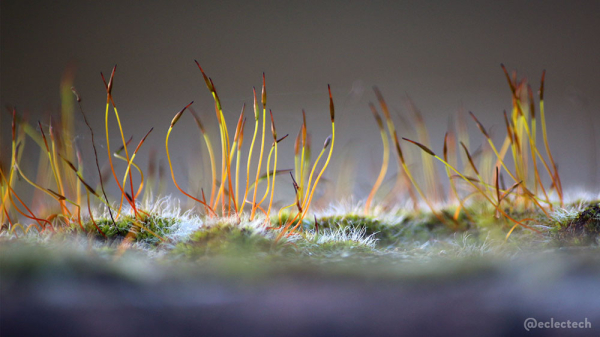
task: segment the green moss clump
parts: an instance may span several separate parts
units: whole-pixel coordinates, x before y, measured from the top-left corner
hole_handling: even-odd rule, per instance
[[[291,220],[296,217],[297,212],[284,211],[279,217],[275,216],[271,218],[271,223],[274,227],[283,226],[287,224],[287,222]],[[311,221],[308,216],[302,221],[302,228],[306,230],[312,228],[313,228],[314,222]],[[289,224],[290,229],[295,227],[298,223],[298,218]]]
[[[250,227],[245,227],[233,224],[221,223],[210,227],[201,229],[192,234],[187,242],[178,243],[171,253],[177,255],[182,255],[193,260],[215,256],[261,258],[278,257],[319,259],[324,258],[337,257],[344,258],[352,256],[362,256],[373,253],[377,250],[359,240],[347,239],[328,239],[318,236],[308,236],[296,237],[291,240],[284,238],[276,244],[274,237],[266,235],[262,232]]]
[[[561,243],[569,245],[587,245],[598,244],[598,240],[600,235],[600,204],[592,204],[587,207],[572,221],[561,226],[557,233],[558,238]]]
[[[201,257],[221,255],[230,256],[241,256],[249,254],[253,255],[261,253],[269,253],[273,244],[272,240],[248,228],[241,227],[230,224],[218,224],[207,228],[202,228],[191,235],[189,241],[180,243],[174,248],[173,253],[179,255],[183,255],[192,259],[196,259]]]
[[[388,221],[384,222],[374,217],[359,215],[350,215],[325,217],[318,219],[319,225],[323,228],[365,228],[365,236],[373,235],[378,241],[378,246],[390,246],[406,240],[410,240],[425,241],[436,235],[449,234],[451,231],[432,214],[424,214],[423,216],[415,215],[399,216],[398,221],[394,222]]]
[[[160,243],[161,241],[158,237],[148,231],[149,230],[157,235],[162,236],[173,232],[173,226],[179,221],[175,218],[161,217],[153,214],[143,217],[142,221],[136,220],[144,226],[143,229],[135,223],[135,217],[128,215],[121,216],[115,223],[110,219],[97,219],[96,224],[104,234],[107,240],[123,239],[131,231],[136,232],[134,241],[138,242],[142,242],[153,245]],[[84,223],[84,227],[88,233],[93,233],[99,239],[106,239],[98,231],[92,222],[91,221]]]

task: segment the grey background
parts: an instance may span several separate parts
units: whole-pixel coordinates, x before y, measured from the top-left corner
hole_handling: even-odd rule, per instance
[[[547,69],[546,106],[550,141],[567,190],[584,188],[595,192],[599,185],[597,156],[600,142],[593,132],[600,124],[600,65],[599,61],[600,1],[196,1],[92,1],[1,1],[1,100],[2,159],[6,160],[11,121],[3,106],[16,105],[21,113],[27,111],[32,121],[47,120],[47,113],[57,113],[60,102],[59,81],[68,64],[76,64],[75,85],[83,97],[85,109],[98,135],[98,142],[103,142],[105,92],[99,73],[109,74],[113,64],[118,64],[113,94],[119,109],[126,135],[135,135],[135,143],[152,127],[156,128],[137,158],[144,168],[150,148],[156,148],[164,158],[164,136],[174,114],[191,100],[211,130],[214,146],[219,147],[212,99],[193,60],[197,59],[214,81],[223,102],[231,134],[243,102],[252,105],[252,86],[260,87],[263,70],[267,77],[268,107],[273,110],[279,135],[290,133],[290,139],[281,143],[279,168],[292,168],[293,141],[301,122],[301,109],[306,108],[309,128],[317,149],[330,132],[327,84],[331,84],[337,109],[336,161],[327,173],[329,179],[342,174],[335,166],[346,166],[340,156],[352,154],[352,159],[361,175],[353,192],[364,197],[373,182],[381,160],[381,141],[367,104],[375,99],[370,86],[379,85],[392,108],[409,118],[403,99],[408,93],[420,108],[428,125],[434,151],[440,152],[448,118],[462,106],[474,112],[499,141],[504,135],[502,111],[510,108],[510,93],[499,63],[529,78],[537,91],[542,70]],[[184,180],[190,167],[196,176],[209,166],[194,166],[198,151],[205,149],[190,115],[185,115],[171,138],[177,174]],[[83,149],[88,161],[93,160],[88,133],[79,115],[74,142]],[[470,122],[473,148],[484,139]],[[111,114],[113,145],[119,140],[114,118]],[[282,190],[292,190],[288,178],[278,180]],[[250,120],[246,127],[246,147],[253,128]],[[96,176],[89,165],[85,175],[94,182]],[[410,130],[400,129],[400,136],[410,135]],[[30,143],[31,159],[37,153]],[[102,146],[100,160],[107,159]],[[340,189],[337,193],[347,195],[348,190]]]

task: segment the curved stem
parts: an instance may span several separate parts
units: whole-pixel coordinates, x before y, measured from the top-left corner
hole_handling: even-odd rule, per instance
[[[181,189],[175,178],[172,166],[172,164],[169,152],[168,143],[171,131],[172,131],[172,125],[168,130],[165,143],[166,152],[170,170],[173,181],[175,184],[177,189],[182,193],[188,197],[202,204],[203,205],[216,216],[216,214],[212,208],[209,205],[202,201],[192,196]]]

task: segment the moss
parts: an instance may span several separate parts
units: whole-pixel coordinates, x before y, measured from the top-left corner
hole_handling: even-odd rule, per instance
[[[274,227],[282,226],[295,217],[297,212],[293,212],[285,211],[283,212],[282,212],[280,217],[271,217],[271,223],[272,223]],[[310,226],[310,222],[304,218],[303,222],[303,226],[305,229],[309,227]],[[293,228],[298,222],[299,221],[295,220],[290,224],[290,228]]]
[[[557,232],[557,237],[561,244],[570,245],[587,245],[598,244],[600,232],[600,204],[596,203],[590,205],[580,212],[576,218],[566,224],[561,225],[561,227]]]
[[[365,256],[378,251],[369,244],[365,244],[365,233],[349,227],[345,230],[338,231],[329,229],[321,229],[321,235],[308,234],[289,238],[284,238],[276,243],[273,235],[250,227],[225,223],[220,223],[209,227],[200,229],[191,235],[188,241],[177,244],[171,253],[176,256],[181,255],[193,260],[204,258],[222,256],[228,257],[257,258],[283,258],[287,261],[309,259],[315,259],[320,260],[324,258],[337,257],[344,258],[352,256]],[[328,232],[325,236],[324,231]]]
[[[384,221],[374,217],[359,215],[350,215],[325,217],[318,219],[319,225],[323,228],[365,228],[365,233],[367,236],[372,235],[377,239],[379,246],[390,246],[406,240],[410,240],[425,241],[436,236],[449,234],[450,230],[436,218],[431,214],[417,214],[415,215],[403,215],[398,216],[396,221]]]
[[[322,217],[317,220],[320,228],[326,228],[333,229],[337,228],[358,227],[364,227],[366,231],[365,235],[370,235],[375,234],[381,231],[385,225],[374,217],[350,214],[349,215],[339,216]],[[314,228],[314,223],[311,223],[311,227]]]
[[[210,227],[201,229],[192,234],[187,242],[179,243],[174,249],[172,253],[178,255],[183,255],[189,258],[194,259],[206,256],[224,255],[229,256],[241,256],[249,254],[253,255],[257,254],[270,252],[274,241],[266,237],[249,228],[240,227],[230,224],[218,224]]]
[[[131,231],[136,231],[135,242],[142,242],[155,245],[162,241],[153,234],[148,231],[149,230],[157,235],[162,236],[173,232],[173,226],[179,221],[175,218],[165,217],[161,217],[157,215],[151,214],[142,219],[141,223],[146,229],[140,227],[134,223],[135,217],[128,215],[122,216],[114,222],[110,219],[97,219],[96,224],[105,235],[107,240],[123,239]],[[88,233],[92,233],[97,239],[106,240],[99,232],[91,221],[84,224]]]
[[[376,253],[377,250],[369,246],[353,240],[345,240],[341,241],[329,241],[323,242],[305,241],[297,245],[300,254],[308,257],[320,259],[323,258],[332,258],[339,257],[343,258],[356,257],[362,257]]]

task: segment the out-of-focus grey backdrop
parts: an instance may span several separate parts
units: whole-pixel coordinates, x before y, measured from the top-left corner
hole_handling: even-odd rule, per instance
[[[75,85],[83,98],[84,107],[99,139],[103,144],[104,111],[106,96],[100,73],[109,74],[114,63],[118,65],[113,92],[127,136],[134,135],[134,144],[152,127],[156,128],[136,160],[145,168],[149,150],[154,147],[164,159],[164,137],[174,114],[191,100],[211,131],[214,145],[218,148],[218,136],[212,98],[193,60],[197,59],[217,86],[232,134],[243,101],[252,106],[252,87],[261,85],[261,72],[266,73],[269,108],[273,110],[279,135],[290,134],[291,138],[281,143],[279,168],[292,168],[293,140],[301,123],[301,108],[306,109],[308,126],[316,149],[330,133],[327,84],[331,85],[337,109],[335,162],[325,176],[331,180],[342,174],[352,177],[352,170],[340,170],[349,163],[356,163],[357,184],[353,190],[339,190],[340,194],[366,195],[379,169],[382,151],[379,133],[367,104],[375,99],[371,86],[378,85],[394,111],[410,119],[405,103],[407,94],[414,100],[427,122],[433,150],[440,152],[449,115],[455,115],[460,107],[474,112],[500,142],[505,133],[502,111],[511,107],[510,92],[499,63],[527,77],[537,91],[542,70],[546,69],[546,108],[550,141],[567,190],[582,187],[595,192],[600,182],[598,170],[600,111],[600,39],[599,1],[146,1],[48,1],[2,0],[1,5],[1,112],[2,158],[6,160],[10,130],[10,118],[3,106],[15,105],[20,113],[27,112],[31,121],[47,122],[49,113],[56,114],[60,106],[59,85],[62,74],[70,64],[76,68]],[[204,146],[191,116],[186,114],[177,125],[172,141],[176,174],[185,182],[190,172],[196,177],[209,167],[197,161]],[[88,161],[92,159],[89,134],[78,114],[73,142],[82,148]],[[247,108],[246,148],[253,130],[252,110]],[[484,140],[469,120],[474,150]],[[111,114],[112,144],[119,143],[116,123]],[[281,189],[292,191],[288,176],[277,181]],[[91,165],[85,176],[97,182]],[[101,162],[106,160],[106,148],[100,145]],[[410,135],[411,129],[400,128],[400,136]],[[342,156],[355,156],[344,162]]]

